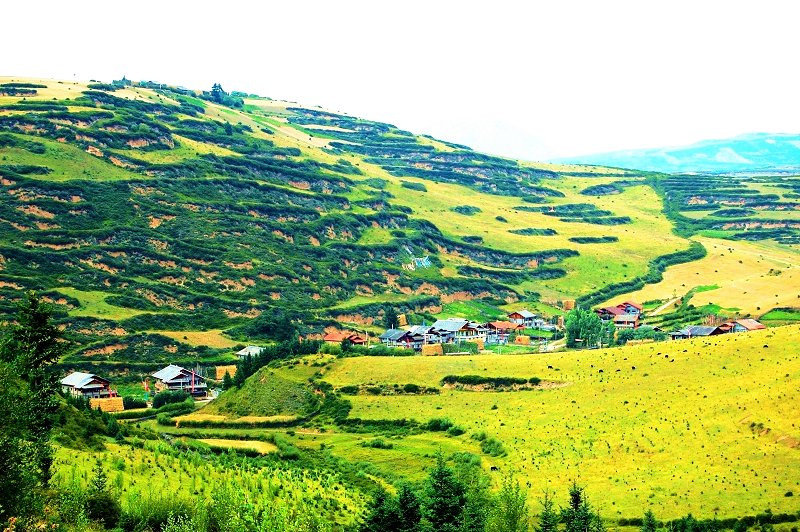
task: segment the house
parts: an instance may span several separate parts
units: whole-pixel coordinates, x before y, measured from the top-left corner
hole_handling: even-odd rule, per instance
[[[96,398],[116,397],[116,391],[110,390],[110,381],[93,374],[78,372],[74,372],[69,375],[60,381],[63,393],[77,397]]]
[[[507,315],[509,321],[521,325],[525,328],[530,328],[534,326],[534,322],[538,316],[525,309],[521,310],[512,312]]]
[[[254,358],[260,355],[264,348],[256,346],[250,345],[235,353],[241,359],[247,358],[249,356]]]
[[[353,332],[345,331],[334,331],[326,334],[323,338],[323,342],[330,344],[336,344],[340,345],[346,341],[350,341],[351,344],[356,345],[363,345],[368,342],[366,339]]]
[[[156,379],[155,387],[157,391],[162,391],[166,390],[175,391],[186,391],[193,396],[205,396],[207,392],[207,386],[204,378],[192,370],[188,370],[176,365],[170,365],[151,375]]]
[[[523,329],[523,325],[508,321],[495,321],[487,323],[487,343],[503,344],[507,343],[510,335],[518,331]]]
[[[721,334],[725,333],[719,326],[708,326],[694,325],[692,326],[688,326],[678,331],[672,332],[671,331],[670,336],[673,340],[689,338],[701,336],[702,337]]]
[[[626,301],[616,306],[628,314],[635,314],[637,315],[642,313],[643,307],[639,304],[635,302],[630,301]]]
[[[421,335],[423,339],[423,344],[437,344],[442,343],[442,337],[434,330],[432,326],[420,325],[409,327],[408,332],[413,335]]]
[[[597,309],[594,311],[597,313],[601,320],[606,321],[612,320],[617,316],[625,314],[625,311],[617,306],[610,306]]]
[[[437,320],[432,326],[432,330],[440,336],[442,343],[446,343],[470,341],[486,340],[488,329],[481,324],[460,318],[447,318],[449,319]]]
[[[488,329],[485,325],[475,322],[469,322],[455,333],[455,341],[459,342],[472,341],[486,341],[488,333]]]
[[[409,349],[420,350],[424,342],[424,334],[398,329],[387,329],[379,338],[382,343],[388,347],[408,348]]]
[[[766,329],[766,326],[754,319],[741,319],[737,320],[734,320],[731,332],[750,332],[750,331]]]
[[[614,316],[613,321],[615,328],[630,328],[635,329],[639,327],[639,314],[622,314]]]

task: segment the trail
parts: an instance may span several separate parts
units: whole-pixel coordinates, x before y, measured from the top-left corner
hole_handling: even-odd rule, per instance
[[[658,315],[666,309],[676,303],[680,298],[681,297],[675,297],[675,298],[671,300],[657,308],[651,313],[650,312],[649,316],[654,316]]]

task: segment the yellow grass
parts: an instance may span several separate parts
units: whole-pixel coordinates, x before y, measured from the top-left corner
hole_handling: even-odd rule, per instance
[[[611,518],[638,516],[650,506],[661,519],[687,514],[727,517],[758,513],[768,506],[775,511],[796,511],[796,504],[783,493],[800,489],[796,468],[800,442],[800,388],[800,325],[755,332],[603,350],[532,355],[339,359],[324,379],[335,385],[412,382],[434,387],[445,374],[532,377],[569,382],[569,386],[550,390],[510,392],[463,392],[444,389],[439,396],[353,396],[351,417],[385,419],[447,417],[471,433],[483,431],[503,442],[509,456],[494,461],[502,471],[515,471],[523,483],[531,482],[531,497],[537,497],[546,488],[562,494],[574,479],[586,486],[591,497],[602,502],[604,516]],[[407,460],[425,462],[425,458],[408,450]],[[461,436],[465,450],[473,449],[476,442]]]
[[[627,299],[638,301],[665,299],[681,296],[696,286],[719,285],[718,289],[696,293],[690,301],[696,306],[712,303],[725,308],[739,309],[740,314],[760,315],[775,307],[792,307],[800,304],[800,252],[788,247],[768,242],[754,242],[725,240],[702,237],[694,237],[706,247],[708,255],[699,261],[674,266],[667,269],[662,282],[647,286],[638,291],[614,298],[607,303]]]
[[[274,444],[266,442],[253,440],[240,440],[213,438],[206,438],[198,440],[200,441],[214,447],[230,448],[235,449],[252,449],[262,454],[266,454],[277,451],[277,447]]]
[[[157,330],[147,331],[154,333],[163,335],[183,343],[193,346],[205,346],[222,349],[231,348],[237,345],[237,342],[228,338],[223,335],[223,331],[218,329],[204,331],[175,331]]]

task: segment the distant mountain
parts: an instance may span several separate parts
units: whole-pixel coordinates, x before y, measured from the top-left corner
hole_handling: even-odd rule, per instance
[[[560,159],[557,162],[580,163],[672,173],[780,172],[800,170],[800,134],[751,133],[728,139],[708,140],[686,146],[665,148],[621,151]]]

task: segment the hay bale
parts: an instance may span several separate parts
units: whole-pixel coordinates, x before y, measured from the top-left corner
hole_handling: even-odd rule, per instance
[[[421,354],[424,356],[443,356],[443,348],[441,344],[427,344],[422,346]]]
[[[215,366],[215,380],[223,380],[226,372],[232,377],[235,376],[236,371],[237,367],[236,365],[227,365],[223,366]]]
[[[566,299],[562,301],[562,304],[563,310],[568,310],[566,311],[573,310],[575,307],[576,303],[574,299]]]
[[[531,340],[530,336],[521,335],[517,335],[515,339],[514,343],[520,345],[530,345],[531,341]]]
[[[484,350],[485,346],[485,341],[480,339],[479,339],[474,342],[475,343],[477,344],[478,351],[480,351]]]
[[[109,398],[91,398],[89,402],[92,409],[99,409],[104,412],[119,412],[124,410],[123,397],[111,397]]]

